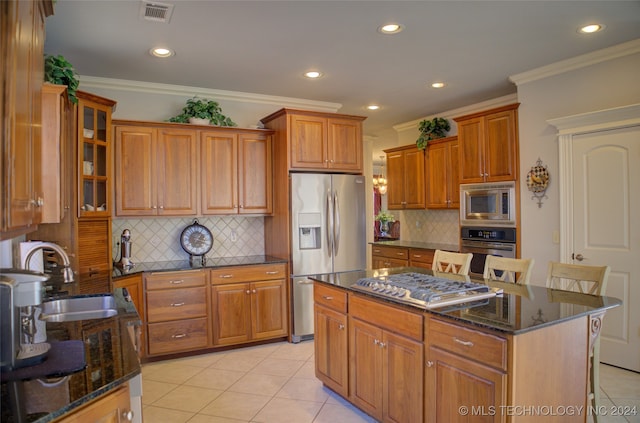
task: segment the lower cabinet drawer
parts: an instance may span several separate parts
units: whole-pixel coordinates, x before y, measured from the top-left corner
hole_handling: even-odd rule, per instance
[[[287,278],[286,269],[286,264],[271,264],[244,266],[234,266],[216,269],[211,269],[210,274],[210,279],[213,284],[222,284],[242,282],[260,281],[265,280],[282,279]]]
[[[155,291],[148,291],[146,296],[147,322],[152,323],[171,320],[184,319],[207,316],[207,296],[206,287],[200,288],[191,288],[180,290],[175,289]]]
[[[436,346],[440,348],[499,369],[506,370],[507,366],[507,340],[503,338],[475,330],[448,323],[435,319],[431,319],[429,323],[429,329],[427,337],[431,346]]]
[[[150,355],[176,352],[207,347],[208,341],[207,318],[202,318],[192,319],[161,323],[152,323],[148,324],[148,352]]]

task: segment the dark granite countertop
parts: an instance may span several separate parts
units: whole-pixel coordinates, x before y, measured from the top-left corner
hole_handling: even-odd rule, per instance
[[[422,311],[446,317],[470,324],[514,335],[522,333],[619,306],[622,302],[616,298],[575,293],[533,285],[520,285],[474,278],[470,278],[471,282],[482,283],[494,287],[503,289],[503,294],[490,299],[428,310],[415,306],[398,303],[387,297],[378,296],[373,293],[367,293],[350,288],[361,278],[379,277],[394,274],[413,272],[433,275],[432,271],[426,269],[413,267],[394,268],[346,272],[308,276],[312,280],[333,285],[362,295],[369,296],[417,311]],[[438,277],[444,277],[443,273],[438,273]]]
[[[47,343],[65,343],[77,345],[79,340],[84,346],[86,365],[81,370],[71,374],[62,374],[54,369],[44,372],[57,379],[36,378],[14,382],[19,393],[17,396],[9,393],[11,382],[7,381],[12,373],[2,374],[1,422],[16,422],[16,416],[12,409],[12,402],[24,408],[28,422],[45,423],[53,420],[81,406],[91,400],[125,383],[141,373],[141,366],[131,334],[132,330],[140,324],[140,318],[132,302],[124,297],[122,289],[116,289],[114,295],[117,307],[117,315],[108,318],[65,322],[46,322]],[[60,376],[67,376],[68,380],[59,380]],[[52,386],[45,386],[41,381],[47,382]],[[47,365],[47,360],[38,366]]]
[[[139,273],[148,272],[174,271],[236,266],[260,264],[287,263],[286,259],[263,255],[256,256],[223,257],[213,258],[207,258],[204,266],[198,258],[192,263],[188,260],[183,260],[156,262],[146,262],[136,263],[133,267],[125,269],[118,267],[114,267],[112,273],[112,278],[134,275]]]
[[[460,247],[456,244],[451,244],[437,243],[427,242],[411,241],[395,240],[393,241],[379,241],[371,242],[372,245],[376,245],[393,247],[402,248],[414,248],[435,250],[438,249],[447,251],[458,252]]]

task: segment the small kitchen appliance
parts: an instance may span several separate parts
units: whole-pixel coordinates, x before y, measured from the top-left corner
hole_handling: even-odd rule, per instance
[[[134,263],[131,261],[131,234],[129,229],[124,229],[121,236],[120,245],[120,260],[115,264],[122,268],[128,268],[133,267]]]
[[[44,287],[43,283],[50,278],[42,273],[19,269],[0,269],[0,368],[3,372],[40,363],[44,360],[50,348],[50,344],[43,342],[35,342],[36,339],[42,339],[45,334],[37,334],[38,330],[42,330],[43,326],[36,325],[38,306],[42,301]]]
[[[516,189],[515,182],[509,181],[496,183],[464,184],[460,185],[460,224],[463,226],[490,226],[516,227]]]

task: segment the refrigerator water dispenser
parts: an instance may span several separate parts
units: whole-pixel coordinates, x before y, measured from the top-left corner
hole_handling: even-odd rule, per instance
[[[321,249],[321,213],[298,213],[298,220],[299,250],[315,249]]]

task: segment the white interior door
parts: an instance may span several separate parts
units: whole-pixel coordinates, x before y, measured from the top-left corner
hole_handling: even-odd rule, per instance
[[[615,129],[598,130],[572,135],[572,181],[573,185],[572,214],[568,224],[573,226],[573,243],[569,240],[567,253],[576,257],[582,256],[583,260],[574,260],[575,264],[596,265],[609,265],[611,270],[605,295],[623,300],[622,306],[608,311],[605,316],[601,336],[601,362],[640,372],[640,269],[638,265],[640,251],[640,125]]]

